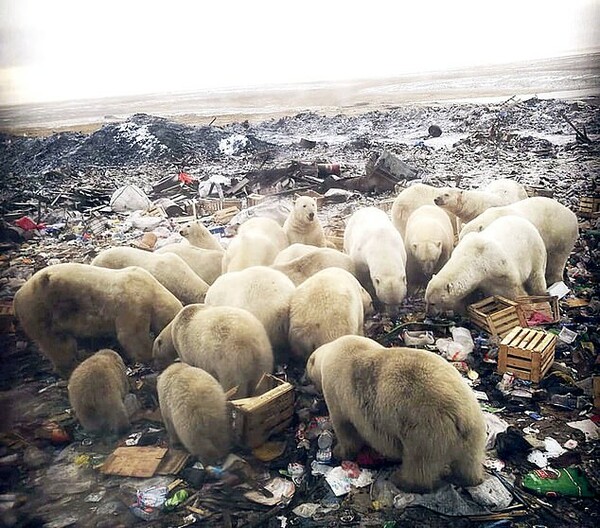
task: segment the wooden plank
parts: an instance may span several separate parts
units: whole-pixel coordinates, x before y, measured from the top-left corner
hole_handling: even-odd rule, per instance
[[[516,327],[502,340],[501,344],[503,345],[507,345],[512,342],[515,337],[516,336],[517,336],[522,329],[523,328],[517,327]]]
[[[544,339],[539,343],[535,349],[537,351],[542,351],[548,346],[549,346],[552,341],[556,339],[556,336],[553,334],[546,334]]]
[[[544,339],[546,334],[545,334],[541,332],[536,332],[532,337],[526,348],[529,350],[537,351],[536,346]]]
[[[516,367],[520,368],[524,370],[531,370],[532,361],[525,359],[518,359],[514,356],[508,355],[507,358],[507,365],[510,367]]]
[[[520,348],[520,346],[523,341],[526,337],[528,332],[527,330],[520,327],[515,327],[519,329],[518,330],[518,331],[507,345],[512,348]]]

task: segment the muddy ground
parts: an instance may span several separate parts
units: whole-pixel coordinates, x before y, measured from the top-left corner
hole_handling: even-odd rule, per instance
[[[121,216],[101,209],[117,186],[133,182],[151,194],[153,183],[182,170],[201,181],[222,178],[225,191],[252,170],[286,166],[293,160],[311,163],[340,163],[342,178],[362,176],[368,159],[387,149],[416,170],[418,182],[474,188],[495,178],[509,178],[553,193],[555,199],[578,212],[582,197],[592,195],[599,172],[600,108],[583,102],[516,98],[495,105],[459,104],[402,107],[356,115],[324,116],[309,112],[262,122],[197,127],[139,114],[122,122],[110,123],[89,135],[73,132],[33,138],[0,136],[1,210],[3,216],[0,299],[7,304],[21,284],[38,269],[57,262],[89,262],[101,248],[138,241],[144,233]],[[128,510],[132,490],[149,484],[101,474],[97,467],[124,438],[93,438],[83,433],[70,413],[65,382],[58,379],[34,345],[5,317],[1,341],[0,513],[4,526],[181,526],[188,512],[182,507],[153,521],[140,520]],[[552,467],[579,467],[599,491],[598,440],[590,440],[566,423],[598,416],[593,410],[587,381],[597,371],[598,325],[599,221],[581,216],[581,237],[568,264],[566,282],[571,290],[561,304],[561,319],[545,330],[571,329],[578,334],[573,344],[559,343],[555,354],[563,374],[550,375],[528,398],[502,394],[495,386],[501,378],[495,371],[496,342],[465,319],[426,321],[421,291],[407,299],[399,316],[392,319],[377,312],[367,323],[367,335],[387,344],[401,345],[399,324],[430,322],[437,338],[446,335],[448,323],[457,322],[472,330],[477,346],[466,363],[479,376],[473,385],[488,396],[487,409],[541,441],[550,436],[561,444],[574,439],[578,444],[553,461]],[[243,499],[240,490],[214,480],[200,490],[200,506],[209,513],[197,526],[411,526],[479,526],[491,521],[444,515],[423,507],[394,508],[373,486],[355,490],[336,502],[322,477],[308,475],[298,487],[291,503],[277,512]],[[255,467],[248,481],[263,481],[267,469],[273,478],[297,460],[308,466],[317,449],[313,438],[307,451],[298,446],[298,425],[327,412],[302,379],[302,371],[282,365],[277,370],[297,386],[295,422],[276,439],[287,443],[284,454],[268,463],[258,462],[249,450],[235,450]],[[526,495],[524,506],[502,514],[513,526],[598,526],[598,498],[545,498],[541,505]],[[319,216],[331,234],[353,210],[362,205],[378,204],[394,196],[393,192],[356,193],[342,203],[325,202]],[[156,407],[151,370],[136,366],[129,379],[142,407],[134,431],[161,426],[148,415]],[[504,453],[502,475],[518,479],[536,467],[521,453]],[[21,233],[5,228],[25,213],[49,226],[45,231]],[[309,186],[305,180],[293,178],[279,183],[280,200],[288,201],[296,188]],[[321,503],[321,511],[309,520],[292,513],[294,507],[308,502]],[[157,229],[161,237],[177,231],[176,221],[166,218]],[[167,445],[163,430],[147,437],[152,445]],[[579,142],[563,114],[592,142]],[[92,216],[101,218],[105,228],[96,233],[90,226]],[[301,137],[317,141],[313,150],[300,148]],[[323,192],[333,185],[330,179],[322,184],[310,183],[311,188]],[[442,129],[441,137],[430,137],[427,130],[433,123]],[[260,182],[250,181],[239,196],[258,189]],[[561,408],[553,396],[571,394]],[[580,306],[568,307],[566,300],[581,299]],[[488,452],[491,461],[500,460],[496,451]],[[205,217],[208,226],[214,226],[211,216]],[[323,514],[324,504],[335,508]]]

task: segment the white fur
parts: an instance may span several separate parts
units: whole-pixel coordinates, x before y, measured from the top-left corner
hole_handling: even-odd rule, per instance
[[[348,272],[339,268],[327,268],[310,277],[297,288],[291,299],[290,306],[290,320],[289,337],[291,349],[295,357],[305,361],[316,348],[341,336],[349,334],[363,335],[364,314],[370,310],[371,298],[355,277]]]
[[[423,278],[427,280],[445,264],[449,258],[454,245],[454,235],[453,228],[446,212],[434,205],[423,205],[413,212],[409,218],[406,228],[405,242],[407,253],[407,271],[409,283],[421,283]]]
[[[399,193],[393,203],[391,211],[391,218],[394,225],[404,238],[406,230],[406,225],[411,214],[417,209],[423,205],[434,205],[434,199],[438,197],[443,191],[451,188],[440,188],[418,183],[410,186]],[[454,230],[456,230],[456,218],[454,214],[446,211]]]
[[[290,244],[299,243],[321,247],[326,247],[327,245],[322,226],[317,216],[317,207],[316,202],[313,198],[306,196],[299,196],[296,200],[293,207],[284,224],[283,228],[288,238]]]
[[[276,353],[282,353],[287,347],[288,342],[289,314],[289,305],[291,297],[295,289],[293,282],[285,275],[279,271],[263,266],[255,266],[236,272],[230,272],[218,278],[208,291],[206,297],[206,306],[232,306],[245,309],[256,316],[264,326],[273,348]]]
[[[577,215],[554,199],[543,197],[532,197],[507,206],[490,208],[465,225],[461,231],[460,236],[461,241],[469,233],[482,231],[495,220],[505,215],[515,215],[529,220],[538,230],[544,242],[547,253],[546,281],[550,284],[561,281],[567,260],[576,242],[579,233]]]
[[[453,309],[464,310],[465,299],[477,289],[487,295],[499,295],[512,299],[526,295],[544,295],[546,290],[546,282],[544,277],[546,265],[546,253],[543,241],[537,230],[529,221],[517,216],[504,216],[491,223],[484,231],[464,237],[454,250],[450,259],[428,284],[425,296],[429,312],[435,313],[440,311]]]
[[[374,291],[377,298],[388,307],[397,307],[406,296],[406,262],[407,256],[402,237],[392,224],[386,213],[376,207],[366,207],[358,210],[350,218],[347,224],[344,235],[344,249],[354,261],[358,278],[367,290]]]
[[[273,263],[279,252],[286,248],[289,244],[287,237],[282,228],[275,220],[264,217],[256,217],[248,220],[239,227],[237,236],[231,242],[226,250],[222,265],[223,273],[234,271],[239,271],[252,266],[267,266]]]
[[[131,247],[121,246],[107,249],[103,251],[92,260],[91,264],[95,266],[113,269],[119,269],[131,266],[138,266],[148,271],[166,288],[178,298],[184,305],[203,302],[209,285],[202,279],[188,266],[184,260],[174,253],[153,253]]]
[[[173,253],[181,257],[196,274],[208,284],[212,284],[217,277],[221,275],[222,271],[223,250],[205,249],[184,243],[174,243],[161,247],[154,252],[158,254]]]

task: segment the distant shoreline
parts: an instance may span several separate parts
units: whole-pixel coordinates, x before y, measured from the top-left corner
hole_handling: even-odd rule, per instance
[[[352,115],[407,105],[434,106],[462,103],[480,104],[501,102],[513,96],[523,100],[530,97],[584,100],[592,104],[600,104],[600,52],[509,65],[422,74],[412,74],[394,78],[328,83],[308,83],[299,85],[213,91],[204,93],[194,92],[150,95],[0,107],[0,131],[16,135],[42,136],[64,131],[93,132],[109,122],[124,120],[134,113],[145,113],[168,118],[174,121],[198,125],[219,125],[245,121],[256,122],[306,112],[316,112],[324,115],[347,114]]]

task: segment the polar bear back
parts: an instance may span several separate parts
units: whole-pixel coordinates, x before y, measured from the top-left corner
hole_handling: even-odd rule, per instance
[[[222,267],[223,273],[234,271],[239,271],[252,266],[267,266],[273,263],[277,255],[289,245],[288,239],[281,226],[274,219],[263,217],[256,217],[248,220],[239,227],[238,232],[227,248],[223,260]]]
[[[280,271],[287,275],[292,281],[297,286],[301,284],[308,278],[322,270],[331,267],[335,267],[340,268],[349,272],[353,275],[357,275],[354,263],[350,257],[340,251],[330,248],[319,248],[312,246],[313,249],[305,254],[287,262],[282,264],[273,264],[271,267]]]
[[[513,180],[507,179],[498,179],[492,181],[483,187],[482,190],[496,194],[501,198],[501,205],[505,205],[529,198],[523,185]]]
[[[132,247],[121,246],[107,249],[103,251],[92,260],[91,265],[114,269],[124,268],[130,266],[138,266],[145,269],[170,291],[184,304],[189,304],[203,302],[209,285],[195,273],[191,269],[182,258],[173,253],[152,253]]]
[[[277,256],[273,263],[276,265],[285,264],[293,260],[315,251],[318,249],[316,246],[307,244],[299,243],[293,243],[288,247],[282,250]]]
[[[215,378],[201,369],[182,363],[175,363],[167,368],[158,378],[157,387],[160,410],[171,441],[179,440],[189,453],[197,457],[205,464],[214,464],[227,455],[231,445],[231,433],[227,408],[226,396],[221,386]]]
[[[295,289],[293,282],[283,273],[265,266],[255,266],[236,272],[230,272],[220,276],[208,290],[205,303],[209,306],[231,306],[245,309],[252,313],[264,326],[274,351],[279,352],[287,347],[288,341],[287,337],[289,324],[289,305],[291,297]]]
[[[362,335],[365,311],[369,309],[370,299],[367,293],[353,275],[341,268],[327,268],[310,277],[296,288],[290,302],[289,340],[292,352],[295,357],[305,361],[316,348],[343,335],[352,334]]]
[[[355,265],[358,276],[363,284],[369,287],[371,283],[377,297],[381,302],[387,305],[399,305],[406,295],[406,251],[402,237],[399,232],[395,229],[386,213],[376,207],[366,207],[358,210],[351,216],[347,224],[344,235],[344,249],[352,259]]]
[[[124,399],[129,391],[129,386],[126,373],[126,368],[121,357],[114,350],[103,349],[88,358],[75,368],[69,379],[68,388],[69,400],[77,418],[86,431],[102,433],[120,433],[128,429],[130,425],[129,419],[124,404]]]
[[[156,254],[174,253],[184,260],[193,271],[203,280],[208,284],[212,284],[217,277],[221,275],[222,271],[223,250],[205,249],[182,243],[172,243],[155,250]]]
[[[196,304],[187,306],[176,316],[171,325],[171,336],[175,350],[182,361],[190,365],[201,368],[215,377],[226,391],[237,386],[236,397],[241,398],[252,396],[253,391],[263,375],[273,371],[273,355],[271,345],[264,326],[256,317],[246,310],[240,308],[223,306],[213,307]]]

